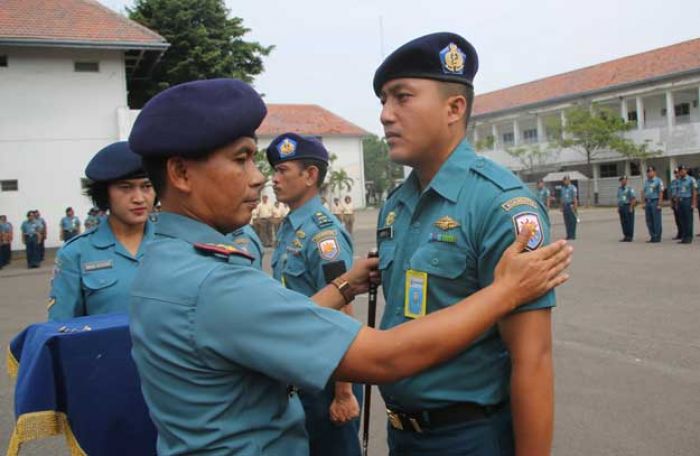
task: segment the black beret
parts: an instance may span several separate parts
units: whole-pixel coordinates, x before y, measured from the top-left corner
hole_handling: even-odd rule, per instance
[[[454,33],[442,32],[428,35],[415,39],[403,45],[387,57],[375,72],[373,86],[375,94],[379,96],[383,85],[390,80],[400,78],[417,78],[432,79],[440,81],[461,83],[472,86],[474,77],[478,69],[478,57],[476,51],[472,45],[462,37]]]
[[[328,163],[329,159],[329,155],[323,144],[315,138],[304,136],[289,132],[281,135],[275,138],[268,147],[266,151],[268,162],[273,166],[281,162],[286,161],[304,159],[315,159]]]
[[[129,139],[129,144],[136,153],[145,157],[157,157],[180,156],[193,158],[201,157],[242,137],[255,137],[255,130],[259,127],[267,112],[266,107],[259,94],[247,83],[234,79],[212,79],[185,83],[168,88],[154,97],[143,107],[134,124]]]
[[[681,164],[680,166],[679,164],[677,169],[680,171],[681,170],[686,170],[687,172],[688,168],[686,165]]]
[[[656,168],[654,166],[650,165],[649,165],[646,170],[647,172],[652,171],[656,171]]]
[[[91,160],[88,164],[85,170],[86,176],[93,181],[98,182],[106,182],[129,177],[145,176],[146,174],[143,168],[141,157],[133,152],[126,141],[121,141],[109,145],[99,151]]]

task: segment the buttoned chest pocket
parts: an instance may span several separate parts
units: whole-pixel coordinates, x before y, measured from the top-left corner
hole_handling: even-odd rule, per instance
[[[379,256],[379,263],[378,267],[381,271],[385,271],[391,266],[394,261],[395,250],[395,246],[393,242],[385,241],[381,242],[378,250]]]
[[[455,245],[449,246],[427,245],[418,248],[410,260],[410,267],[415,270],[425,272],[431,275],[446,279],[455,279],[461,276],[465,272],[467,264],[467,255]]]
[[[88,272],[84,273],[82,277],[82,284],[87,293],[90,294],[96,293],[112,287],[119,281],[116,272],[112,269],[105,269],[107,270]]]
[[[283,273],[288,276],[299,277],[303,275],[306,270],[306,266],[301,255],[296,255],[292,253],[287,253],[287,258],[283,268]]]

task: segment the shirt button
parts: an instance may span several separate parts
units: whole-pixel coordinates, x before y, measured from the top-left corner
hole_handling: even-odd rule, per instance
[[[432,264],[434,265],[438,265],[439,263],[439,259],[437,258],[433,258],[431,261]]]

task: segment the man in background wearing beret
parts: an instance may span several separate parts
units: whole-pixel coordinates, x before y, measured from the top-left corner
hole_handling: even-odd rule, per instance
[[[508,169],[477,155],[465,137],[474,96],[473,82],[478,66],[476,50],[462,37],[452,33],[437,33],[415,39],[394,51],[376,70],[373,87],[383,106],[380,116],[392,161],[413,167],[413,172],[390,196],[380,212],[377,237],[384,294],[387,304],[380,327],[384,329],[424,318],[492,284],[497,259],[523,230],[533,233],[526,250],[537,250],[549,242],[550,226],[546,208]],[[411,378],[380,387],[389,412],[388,444],[392,455],[446,454],[463,455],[550,455],[553,423],[553,379],[550,310],[556,304],[553,291],[500,320],[452,360]]]
[[[162,207],[153,237],[132,288],[129,325],[133,344],[132,354],[140,376],[142,391],[158,433],[157,454],[172,455],[196,454],[296,456],[309,454],[302,405],[290,384],[306,390],[320,390],[331,380],[377,383],[395,382],[455,356],[499,318],[567,280],[563,271],[570,261],[571,249],[562,242],[528,253],[521,253],[534,234],[525,229],[499,262],[494,283],[460,303],[416,321],[385,331],[363,328],[359,322],[333,309],[340,309],[357,294],[366,292],[376,277],[377,259],[358,259],[353,267],[310,298],[286,288],[251,265],[253,259],[231,244],[227,234],[248,223],[265,180],[255,165],[255,132],[267,112],[261,97],[247,84],[228,78],[184,83],[159,93],[144,106],[135,122],[128,143],[142,157]]]
[[[274,171],[272,181],[276,199],[290,206],[290,213],[284,220],[277,234],[277,244],[272,257],[273,276],[289,289],[310,297],[322,289],[334,278],[325,273],[329,267],[342,265],[341,272],[352,267],[353,249],[351,236],[343,229],[341,223],[323,206],[318,194],[328,170],[329,154],[321,142],[311,137],[306,137],[293,133],[285,133],[274,139],[267,149],[267,159]],[[345,382],[330,381],[322,392],[300,390],[299,396],[304,407],[311,456],[359,456],[361,452],[358,438],[361,386]],[[353,315],[352,303],[348,303],[342,311],[349,316]]]

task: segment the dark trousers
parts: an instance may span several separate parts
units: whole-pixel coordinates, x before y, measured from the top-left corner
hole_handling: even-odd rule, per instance
[[[34,268],[39,267],[41,262],[40,257],[39,244],[37,236],[26,236],[26,250],[27,264],[28,268]]]
[[[335,395],[335,381],[330,381],[324,390],[319,393],[299,392],[299,396],[305,411],[306,427],[309,438],[309,456],[360,456],[361,450],[358,436],[359,428],[359,418],[341,426],[337,426],[330,421],[329,409]],[[361,385],[353,385],[353,392],[361,407],[363,394]]]
[[[645,205],[645,215],[647,228],[652,242],[660,242],[662,233],[661,216],[661,210],[658,206],[658,200],[654,199],[647,199]]]
[[[11,246],[8,242],[8,244],[4,244],[0,245],[0,268],[10,263],[11,251]]]
[[[618,207],[618,211],[620,219],[621,226],[624,238],[628,240],[632,240],[634,236],[634,209],[631,209],[630,204],[625,204]]]
[[[576,232],[577,218],[574,209],[573,205],[569,203],[564,203],[563,208],[563,213],[564,221],[566,229],[566,239],[576,239]]]
[[[692,242],[693,236],[693,217],[692,198],[687,197],[685,198],[679,198],[678,209],[681,228],[680,231],[681,240],[687,242]]]
[[[680,238],[681,229],[680,218],[679,210],[677,206],[677,203],[673,202],[672,205],[673,214],[676,227],[676,238]]]
[[[421,434],[405,430],[401,431],[388,426],[388,443],[391,456],[514,456],[514,439],[510,407],[503,407],[498,411],[484,419],[480,419],[432,430],[426,430]]]
[[[79,233],[76,231],[71,231],[63,230],[63,241],[66,242],[76,236]]]
[[[38,250],[39,260],[42,261],[44,260],[45,256],[45,241],[42,235],[42,239],[41,242],[38,243]]]

